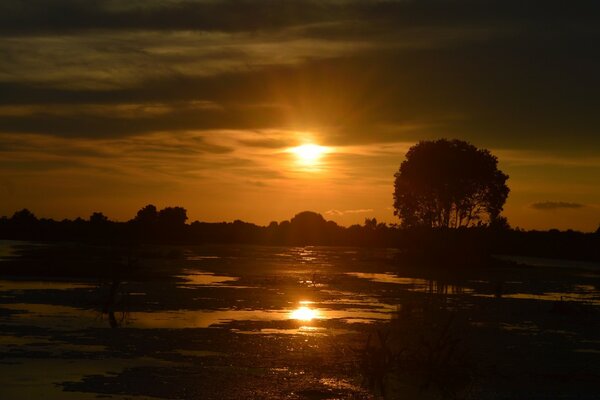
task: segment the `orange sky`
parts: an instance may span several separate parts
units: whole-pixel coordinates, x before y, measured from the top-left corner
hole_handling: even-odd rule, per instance
[[[192,220],[227,221],[238,219],[261,224],[288,219],[301,210],[314,210],[341,224],[361,223],[368,217],[395,223],[392,208],[393,177],[409,147],[422,139],[457,138],[491,150],[508,176],[511,191],[504,211],[511,225],[528,229],[567,228],[591,231],[600,225],[600,100],[598,96],[600,61],[597,46],[600,36],[594,3],[570,12],[548,5],[529,10],[520,1],[490,1],[483,8],[467,0],[451,2],[355,1],[176,1],[117,2],[106,0],[78,4],[65,0],[41,2],[26,8],[17,0],[5,0],[0,6],[0,204],[2,216],[27,206],[40,217],[72,218],[102,211],[112,219],[128,220],[145,204],[184,206]],[[325,146],[327,151],[312,164],[302,163],[290,148],[309,143]]]
[[[307,162],[288,148],[305,143],[321,143],[320,135],[303,132],[268,132],[223,131],[200,134],[189,132],[184,137],[163,133],[118,139],[85,141],[50,137],[28,136],[31,141],[22,151],[12,151],[11,158],[12,165],[25,165],[34,160],[44,165],[44,171],[23,169],[4,178],[13,184],[4,186],[2,210],[6,215],[21,207],[28,207],[41,216],[58,218],[86,216],[99,209],[113,219],[128,220],[141,206],[151,202],[158,206],[181,205],[188,209],[190,218],[206,221],[229,221],[240,219],[261,224],[288,219],[301,210],[314,210],[343,225],[363,222],[365,218],[375,217],[380,221],[397,222],[391,209],[393,176],[412,142],[325,147],[326,151],[317,159]],[[509,184],[511,191],[505,213],[513,225],[528,228],[595,229],[600,216],[596,204],[600,204],[600,189],[594,184],[595,174],[585,174],[597,160],[560,157],[542,153],[491,149],[500,159],[500,168],[510,175]],[[288,143],[288,147],[264,148],[249,143],[266,139]],[[61,165],[66,156],[70,165]],[[576,206],[583,198],[587,205]],[[554,199],[549,204],[540,199]]]

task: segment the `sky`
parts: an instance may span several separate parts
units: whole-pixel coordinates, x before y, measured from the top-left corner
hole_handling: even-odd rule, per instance
[[[228,221],[239,219],[260,224],[289,219],[302,210],[314,210],[342,225],[361,223],[369,216],[384,222],[398,222],[391,208],[394,176],[409,147],[421,140],[456,138],[490,150],[499,160],[499,168],[509,175],[510,193],[504,213],[512,226],[527,229],[562,229],[595,230],[600,223],[600,9],[598,1],[461,0],[365,1],[349,0],[313,1],[255,0],[1,0],[0,5],[0,216],[27,207],[39,217],[72,218],[102,211],[113,220],[129,220],[144,204],[185,207],[191,220]],[[323,153],[308,161],[292,148],[308,144],[322,146]]]

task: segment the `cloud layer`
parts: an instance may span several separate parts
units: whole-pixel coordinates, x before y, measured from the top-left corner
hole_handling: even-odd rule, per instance
[[[0,119],[0,131],[89,137],[137,134],[158,130],[269,129],[324,130],[330,142],[355,143],[412,140],[443,135],[465,137],[491,146],[561,148],[566,131],[572,136],[572,147],[598,150],[598,97],[594,95],[600,62],[596,45],[600,31],[594,21],[599,5],[581,0],[566,8],[551,0],[540,7],[536,2],[508,1],[436,1],[432,2],[406,1],[157,1],[124,3],[106,0],[84,2],[68,0],[22,2],[7,0],[0,7],[0,76],[1,104],[22,107],[21,112]],[[102,107],[123,108],[130,104],[140,104],[138,118],[125,118]],[[35,112],[35,106],[44,107],[63,104],[63,113]],[[82,104],[98,108],[92,117],[75,106]],[[160,114],[151,107],[158,102],[167,105]],[[207,103],[214,107],[196,107]]]

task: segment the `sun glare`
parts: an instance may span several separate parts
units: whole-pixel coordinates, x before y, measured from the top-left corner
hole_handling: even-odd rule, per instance
[[[328,152],[327,147],[314,144],[305,144],[295,147],[291,148],[289,151],[297,156],[299,162],[305,165],[315,165],[323,155]]]
[[[290,318],[293,319],[301,321],[310,321],[318,317],[318,313],[317,311],[306,306],[302,306],[290,312]]]

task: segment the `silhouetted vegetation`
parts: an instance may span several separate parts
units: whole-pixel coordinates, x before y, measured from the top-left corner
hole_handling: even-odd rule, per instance
[[[468,322],[460,318],[439,298],[430,297],[418,302],[405,304],[400,307],[389,324],[369,335],[365,346],[360,353],[360,369],[364,377],[364,382],[370,390],[386,399],[468,399],[475,369],[466,345],[465,334]]]
[[[497,169],[497,158],[486,149],[478,149],[465,141],[440,139],[435,141],[422,141],[410,148],[395,177],[394,206],[394,214],[399,216],[403,227],[435,227],[456,228],[487,224],[498,218],[509,193],[506,183],[508,176]]]
[[[88,220],[81,219],[56,221],[52,219],[38,218],[30,211],[25,209],[16,212],[10,217],[0,217],[0,239],[48,241],[66,241],[112,245],[163,244],[183,244],[226,243],[273,245],[320,245],[394,247],[402,249],[405,257],[431,264],[443,261],[443,265],[478,265],[488,260],[490,254],[506,254],[586,260],[600,260],[600,234],[571,231],[526,231],[510,228],[504,217],[496,218],[490,225],[456,229],[438,228],[407,228],[377,222],[376,218],[367,218],[364,224],[343,227],[315,212],[306,211],[298,214],[288,221],[272,222],[267,227],[241,221],[214,223],[195,221],[188,223],[186,210],[181,207],[169,207],[159,210],[154,205],[148,205],[139,210],[134,218],[126,222],[112,221],[99,212],[93,213]]]

